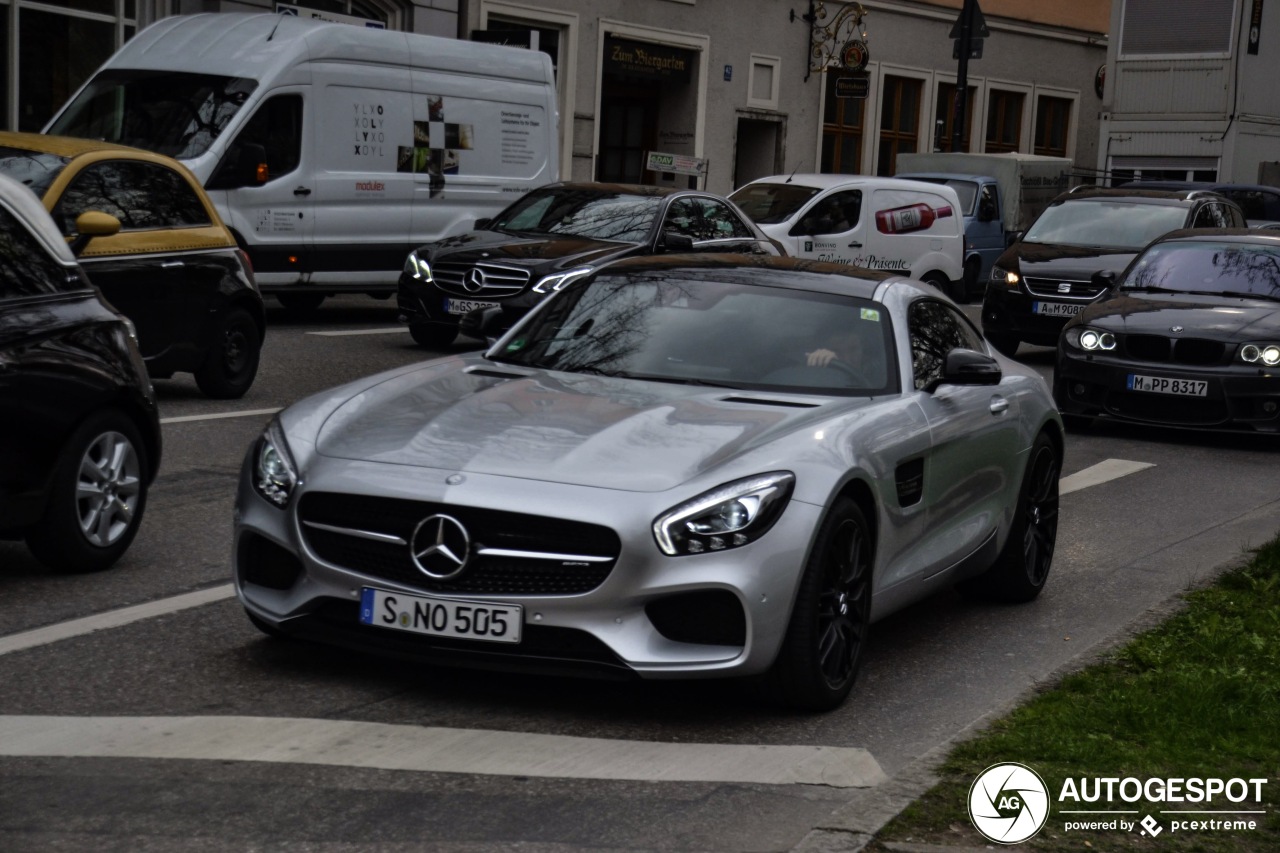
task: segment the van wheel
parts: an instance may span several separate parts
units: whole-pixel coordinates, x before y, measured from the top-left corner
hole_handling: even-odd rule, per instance
[[[935,270],[927,273],[921,277],[921,281],[931,285],[944,294],[951,295],[952,289],[950,280],[940,272]]]
[[[325,299],[325,294],[317,293],[278,293],[276,297],[282,307],[290,311],[303,312],[317,310]]]
[[[123,554],[137,533],[146,503],[146,449],[133,422],[120,411],[108,410],[91,417],[76,430],[62,452],[54,472],[48,506],[41,521],[26,533],[27,545],[38,560],[53,569],[65,572],[92,572],[107,569]]]
[[[243,396],[253,384],[259,364],[261,345],[258,328],[250,314],[242,308],[231,308],[220,317],[204,364],[195,372],[196,384],[206,396],[217,399],[235,399]]]
[[[456,339],[459,333],[458,326],[438,323],[410,323],[409,330],[412,338],[418,345],[428,348],[442,348],[451,345]]]

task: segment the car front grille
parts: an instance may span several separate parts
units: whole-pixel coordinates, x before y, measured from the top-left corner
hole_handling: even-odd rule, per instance
[[[1122,340],[1125,353],[1134,360],[1161,363],[1171,363],[1191,365],[1221,365],[1231,356],[1231,349],[1221,342],[1196,338],[1172,338],[1167,336],[1134,334],[1123,336]]]
[[[1215,426],[1226,422],[1230,416],[1224,401],[1216,399],[1141,393],[1137,392],[1113,391],[1107,395],[1105,407],[1110,413],[1130,419],[1188,426]]]
[[[452,594],[561,596],[588,593],[604,582],[616,563],[622,545],[616,533],[607,527],[557,518],[487,509],[363,495],[317,492],[304,495],[299,507],[300,526],[308,547],[323,561],[367,575],[432,592]],[[447,515],[464,525],[470,538],[472,555],[460,573],[447,579],[436,579],[422,572],[411,558],[409,543],[417,524],[436,514]]]
[[[1023,280],[1028,292],[1033,296],[1063,300],[1082,301],[1087,301],[1095,299],[1107,289],[1090,281],[1068,280],[1053,278],[1034,278],[1028,277]],[[1068,289],[1063,291],[1060,285],[1066,285]]]
[[[432,276],[438,287],[447,292],[464,297],[478,298],[485,297],[500,298],[513,296],[521,292],[530,281],[530,272],[526,269],[491,263],[439,262],[432,265]]]

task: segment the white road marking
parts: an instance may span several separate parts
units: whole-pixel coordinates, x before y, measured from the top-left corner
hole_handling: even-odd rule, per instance
[[[0,656],[17,651],[43,645],[105,629],[118,627],[142,620],[225,599],[234,596],[234,588],[230,583],[220,586],[96,614],[6,636],[0,638]]]
[[[1117,459],[1108,459],[1059,480],[1059,494],[1063,495],[1114,480],[1156,466],[1152,463],[1148,463]]]
[[[319,336],[343,336],[366,335],[390,334],[394,333],[407,334],[408,330],[407,326],[398,326],[400,327],[357,330],[325,331],[309,331],[304,334]]]
[[[195,415],[160,418],[160,424],[180,423],[207,420],[269,415],[281,411],[282,407],[275,408]]]
[[[226,716],[140,717],[0,716],[0,755],[246,761],[492,775],[644,781],[822,785],[843,788],[876,786],[888,779],[874,757],[866,749],[819,746],[666,743],[314,719]]]

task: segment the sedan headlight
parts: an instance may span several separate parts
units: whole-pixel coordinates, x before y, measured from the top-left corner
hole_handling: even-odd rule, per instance
[[[1251,343],[1243,346],[1239,352],[1240,358],[1245,362],[1251,364],[1260,364],[1271,367],[1277,366],[1280,362],[1280,344],[1272,343]]]
[[[593,271],[593,267],[581,267],[564,273],[549,275],[542,278],[535,284],[532,290],[538,293],[549,293],[561,290],[573,281],[588,275]]]
[[[429,263],[425,260],[419,258],[416,251],[411,251],[404,266],[403,273],[417,280],[428,282],[432,281],[432,275]]]
[[[258,440],[254,453],[253,485],[256,491],[264,498],[278,507],[286,506],[298,482],[297,469],[289,453],[282,429],[278,420],[273,420]]]
[[[771,528],[783,511],[792,492],[795,478],[790,472],[773,472],[728,483],[673,508],[656,519],[653,524],[653,532],[659,548],[669,557],[730,549],[745,545],[761,537]]]
[[[1020,277],[1018,273],[993,265],[991,275],[991,282],[1011,287],[1016,285],[1020,282]]]
[[[1091,352],[1102,351],[1111,351],[1116,348],[1117,342],[1114,334],[1108,331],[1085,327],[1077,327],[1067,331],[1066,336],[1068,343],[1080,349]]]

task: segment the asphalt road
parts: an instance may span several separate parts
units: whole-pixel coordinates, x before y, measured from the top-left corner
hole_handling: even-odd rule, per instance
[[[124,559],[109,573],[75,577],[51,575],[14,543],[0,543],[0,844],[3,850],[680,850],[727,851],[839,849],[853,839],[858,798],[911,776],[924,757],[1013,702],[1051,674],[1088,658],[1153,609],[1280,531],[1278,442],[1106,425],[1068,439],[1057,557],[1045,594],[1029,605],[991,607],[943,594],[878,623],[861,681],[844,707],[824,715],[800,715],[774,707],[748,685],[712,681],[608,683],[422,668],[262,637],[227,593],[233,488],[243,453],[274,410],[315,390],[431,355],[413,345],[388,303],[346,296],[301,319],[272,308],[262,370],[249,396],[230,403],[205,400],[187,377],[156,383],[166,424],[164,461],[140,535]],[[150,602],[161,612],[97,630],[76,620]],[[1027,347],[1021,358],[1049,375],[1051,350]],[[207,602],[175,610],[183,595],[202,591]]]

